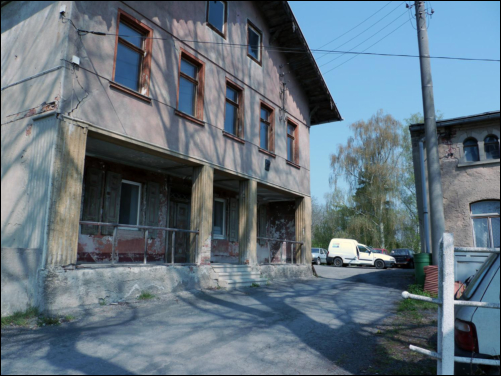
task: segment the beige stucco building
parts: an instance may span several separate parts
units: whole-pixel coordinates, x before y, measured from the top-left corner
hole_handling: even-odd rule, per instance
[[[2,315],[33,305],[48,309],[124,299],[150,285],[162,292],[217,286],[213,265],[220,263],[233,264],[266,278],[308,275],[311,256],[310,126],[342,119],[287,2],[88,2],[84,1],[18,2],[2,1],[2,144],[2,219]]]
[[[455,245],[463,247],[500,247],[500,159],[499,148],[500,126],[500,111],[444,120],[437,122],[444,203],[445,229],[454,235]],[[412,140],[414,164],[422,244],[422,249],[425,249],[422,179],[420,169],[420,161],[419,144],[424,137],[424,124],[415,124],[410,126]]]

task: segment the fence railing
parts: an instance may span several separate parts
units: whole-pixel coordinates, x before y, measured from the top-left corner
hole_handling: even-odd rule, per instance
[[[455,294],[454,287],[455,283],[454,262],[454,253],[459,252],[500,253],[500,248],[478,248],[454,247],[454,239],[452,234],[445,233],[441,243],[441,249],[438,268],[439,272],[439,294],[437,299],[411,294],[405,291],[401,295],[406,299],[412,299],[430,302],[438,305],[438,338],[437,343],[438,351],[434,352],[416,346],[410,345],[410,350],[432,357],[437,359],[437,375],[454,375],[454,362],[463,363],[493,366],[500,366],[500,361],[498,360],[467,358],[455,356],[455,340],[454,336],[455,326],[455,306],[469,306],[493,309],[500,309],[500,304],[496,303],[458,300],[454,298]]]
[[[297,251],[301,252],[301,256],[300,262],[304,263],[305,258],[304,256],[304,252],[301,251],[304,244],[304,242],[292,241],[293,240],[271,238],[263,237],[257,237],[257,241],[266,241],[268,249],[269,259],[269,264],[287,264],[287,244],[297,245],[298,247]],[[277,244],[281,243],[280,250],[280,262],[273,262],[271,246],[272,243]],[[295,250],[291,248],[291,264],[295,264],[294,259]],[[285,263],[284,260],[284,252],[285,254]],[[283,246],[284,250],[281,250]]]
[[[109,223],[86,221],[80,221],[80,225],[90,226],[113,227],[112,242],[112,252],[111,263],[116,264],[118,259],[117,240],[117,235],[118,229],[133,229],[144,230],[144,254],[143,263],[147,265],[148,249],[148,243],[149,231],[165,231],[165,243],[164,262],[167,264],[175,264],[176,233],[194,234],[195,249],[198,249],[198,244],[199,230],[188,230],[164,227],[120,224],[116,223]],[[170,250],[170,261],[169,258],[169,249],[168,234],[171,233]]]

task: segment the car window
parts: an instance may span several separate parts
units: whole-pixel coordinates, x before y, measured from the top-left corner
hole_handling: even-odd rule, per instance
[[[474,294],[488,272],[490,268],[496,260],[499,255],[495,254],[491,254],[477,272],[469,284],[464,293],[462,297],[467,300],[471,299]]]
[[[396,249],[391,252],[392,255],[407,255],[407,250],[403,249]]]
[[[369,251],[366,247],[362,246],[359,245],[358,247],[360,252],[369,253]]]

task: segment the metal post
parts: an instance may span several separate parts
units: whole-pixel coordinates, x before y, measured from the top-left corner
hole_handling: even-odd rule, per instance
[[[118,226],[114,226],[112,240],[112,264],[115,264],[117,255],[116,254],[116,240],[117,230]]]
[[[200,233],[198,229],[196,230],[198,231],[195,235],[195,239],[196,245],[195,243],[195,248],[198,254],[198,249],[199,237]],[[194,263],[196,263],[196,253],[194,257]]]
[[[175,240],[176,234],[174,231],[172,234],[171,255],[171,262],[174,266],[175,260]]]
[[[168,262],[168,251],[169,247],[168,238],[169,231],[166,230],[165,233],[165,250],[164,261],[166,265]]]
[[[144,264],[147,264],[147,253],[148,239],[148,235],[149,231],[147,228],[145,231],[145,239],[144,256]]]
[[[287,248],[286,242],[284,242],[282,243],[281,258],[281,263],[283,263],[283,256],[285,250],[285,262],[287,259],[287,254],[286,256]]]
[[[272,264],[271,251],[270,241],[268,239],[267,243],[268,247],[269,259],[269,263]]]
[[[444,220],[443,197],[437,133],[432,80],[430,59],[426,21],[426,16],[425,3],[422,1],[415,1],[416,13],[416,20],[418,27],[418,39],[420,59],[422,90],[425,130],[428,172],[428,178],[431,212],[432,244],[433,264],[437,266],[440,250],[440,243],[445,229]]]
[[[424,253],[431,253],[430,239],[429,228],[429,220],[428,215],[429,217],[428,206],[428,197],[427,182],[425,170],[424,145],[424,139],[419,142],[420,163],[422,186],[422,195],[423,209],[424,225],[423,223],[425,238],[425,247]]]
[[[454,375],[454,360],[455,350],[454,331],[455,327],[454,310],[455,305],[454,302],[454,239],[452,234],[445,233],[443,236],[443,248],[441,254],[441,268],[438,269],[441,276],[441,284],[439,284],[439,298],[442,302],[441,313],[442,317],[441,322],[441,326],[438,335],[440,345],[438,350],[441,355],[441,359],[437,365],[437,375]]]

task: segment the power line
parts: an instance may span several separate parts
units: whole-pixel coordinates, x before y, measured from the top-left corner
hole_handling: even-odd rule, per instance
[[[360,55],[365,54],[371,54],[369,53],[365,53],[365,51],[366,51],[392,34],[409,22],[407,19],[406,21],[399,26],[395,29],[376,42],[370,46],[368,47],[360,53],[357,54],[351,58],[333,68],[323,73],[324,75],[334,70],[357,57]]]
[[[377,24],[383,20],[391,14],[401,6],[401,4],[400,4],[392,10],[380,19],[364,30],[360,33],[353,37],[347,41],[340,45],[335,48],[336,50],[341,47],[345,45],[358,37],[363,34]],[[322,55],[320,58],[324,56],[326,55]],[[403,1],[402,4],[404,3]]]
[[[400,54],[380,53],[364,53],[367,49],[361,52],[337,50],[311,49],[307,51],[301,48],[280,47],[268,46],[261,46],[269,52],[275,52],[303,54],[317,53],[340,54],[369,55],[376,56],[399,57],[419,58],[419,55]],[[238,47],[247,48],[248,44],[231,43],[223,42],[200,41],[194,40],[186,40],[178,39],[180,42],[189,43],[208,44],[225,46],[230,47]],[[437,56],[427,56],[427,58],[434,59],[441,59],[456,60],[471,61],[500,62],[500,59],[474,58],[457,57]],[[101,36],[115,36],[118,34],[92,31],[79,29],[74,25],[72,21],[68,19],[76,30],[83,34],[79,34],[82,36],[89,34]],[[170,40],[173,38],[153,37],[144,37],[143,39]],[[130,36],[122,35],[122,37],[138,37],[136,36]],[[386,36],[369,47],[371,47],[386,37]]]
[[[361,25],[374,16],[385,8],[393,2],[394,1],[389,1],[389,2],[377,11],[367,18],[349,30],[323,45],[317,48],[319,48],[320,49],[328,45],[337,40],[343,36],[347,34]],[[326,55],[323,55],[318,58],[319,59]]]
[[[407,14],[407,9],[406,11],[392,21],[388,24],[366,39],[349,50],[347,51],[352,51],[356,48],[363,44],[367,41],[371,39],[385,29],[391,25],[403,16]],[[320,67],[324,66],[336,60],[342,56],[343,55],[341,55],[321,65]]]

